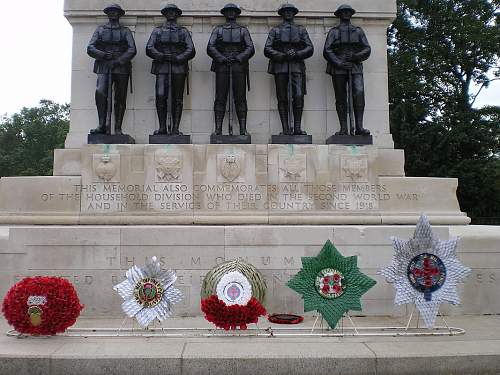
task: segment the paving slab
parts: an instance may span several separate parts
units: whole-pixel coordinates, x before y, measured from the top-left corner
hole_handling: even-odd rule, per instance
[[[320,337],[316,336],[272,337],[227,336],[207,337],[196,336],[176,337],[77,337],[59,336],[48,338],[16,338],[5,335],[0,336],[0,375],[46,374],[51,375],[74,374],[90,375],[105,374],[135,375],[148,374],[232,374],[279,374],[316,374],[321,373],[351,375],[500,375],[500,316],[459,316],[446,318],[449,325],[467,330],[465,335],[426,337],[361,336],[353,337]],[[379,317],[375,318],[353,317],[357,327],[390,326],[402,326],[404,318]],[[210,327],[202,318],[175,318],[165,322],[162,326],[168,328],[205,328]],[[76,328],[118,328],[123,323],[122,319],[79,319]],[[314,316],[307,316],[303,326],[312,328]],[[0,331],[5,332],[10,329],[4,319],[0,319]],[[125,323],[124,328],[138,328],[131,319]],[[258,323],[261,329],[272,325],[263,319]],[[344,327],[350,326],[345,320]]]

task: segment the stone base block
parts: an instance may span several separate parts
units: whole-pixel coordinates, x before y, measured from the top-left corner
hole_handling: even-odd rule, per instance
[[[272,135],[271,143],[274,144],[312,144],[312,135],[290,135],[280,134],[278,135]]]
[[[155,135],[150,135],[149,138],[149,144],[191,144],[191,136],[187,135],[174,135],[159,134]]]
[[[211,134],[210,139],[210,143],[213,144],[221,144],[219,145],[228,144],[251,144],[251,136],[250,134],[244,135],[221,135]]]
[[[13,226],[3,233],[0,255],[0,298],[4,295],[10,286],[26,276],[39,275],[53,275],[65,277],[73,283],[85,308],[83,316],[121,317],[121,299],[112,287],[123,280],[126,270],[134,264],[143,265],[147,257],[158,256],[164,268],[176,269],[178,277],[177,284],[185,296],[184,301],[174,309],[177,316],[200,316],[200,293],[202,281],[208,270],[223,261],[240,258],[254,265],[264,274],[268,289],[265,305],[269,313],[303,313],[302,297],[286,286],[287,281],[301,269],[301,257],[317,255],[328,238],[346,256],[358,255],[358,264],[362,271],[377,281],[377,285],[362,297],[363,315],[387,315],[400,316],[405,313],[404,307],[398,308],[393,306],[394,288],[378,274],[379,269],[389,264],[394,253],[390,237],[408,238],[413,235],[414,226],[369,225],[349,226],[310,225],[298,226],[242,225],[230,226],[132,226]],[[458,253],[461,261],[473,269],[473,274],[461,287],[462,306],[443,306],[443,311],[448,314],[500,314],[500,251],[498,247],[500,235],[496,227],[469,227],[437,226],[432,229],[441,240],[460,235]]]
[[[0,180],[0,223],[13,224],[56,224],[60,223],[87,224],[294,224],[414,224],[422,212],[426,213],[433,224],[452,225],[467,224],[471,221],[460,209],[456,196],[457,180],[445,178],[414,178],[402,176],[404,153],[397,150],[380,150],[374,146],[312,145],[280,144],[266,145],[244,144],[209,145],[187,145],[179,144],[149,145],[106,144],[102,145],[86,145],[77,159],[74,152],[57,153],[63,165],[67,155],[76,161],[68,164],[73,170],[79,167],[81,176],[27,177],[9,177]]]
[[[53,176],[81,176],[81,149],[55,149],[54,153]]]
[[[121,135],[115,134],[111,135],[105,134],[95,133],[88,135],[88,144],[135,144],[135,139],[129,135],[125,134],[119,134]]]
[[[333,135],[326,140],[326,144],[330,144],[351,145],[373,145],[373,135],[364,136],[342,135]]]

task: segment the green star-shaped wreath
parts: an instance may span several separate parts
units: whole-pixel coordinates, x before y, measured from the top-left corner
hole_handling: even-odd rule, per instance
[[[304,300],[304,312],[317,310],[327,322],[333,330],[343,314],[350,310],[362,311],[360,297],[375,285],[376,281],[362,273],[357,266],[357,256],[346,257],[342,256],[332,243],[328,240],[317,257],[302,257],[302,269],[286,284],[292,289],[301,294]]]

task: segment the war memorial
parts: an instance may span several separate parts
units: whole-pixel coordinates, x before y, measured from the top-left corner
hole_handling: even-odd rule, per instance
[[[466,213],[461,212],[456,195],[457,178],[405,177],[404,150],[395,149],[389,126],[387,51],[387,28],[395,17],[396,0],[360,1],[296,0],[293,5],[278,1],[244,0],[229,5],[225,1],[179,0],[175,5],[149,0],[121,0],[117,5],[100,0],[65,0],[64,14],[73,28],[71,122],[64,149],[55,150],[53,177],[7,177],[0,179],[0,295],[25,278],[38,275],[63,277],[75,287],[83,307],[76,327],[115,329],[98,338],[89,334],[17,340],[9,336],[0,340],[0,374],[251,374],[310,374],[324,371],[341,374],[500,374],[500,339],[498,328],[500,309],[500,232],[497,227],[471,226]],[[236,278],[225,297],[245,292],[246,284],[268,313],[303,315],[308,309],[307,294],[299,295],[296,281],[307,260],[324,254],[325,248],[356,260],[360,272],[370,281],[361,300],[362,310],[343,316],[341,326],[405,324],[413,313],[411,305],[397,304],[388,268],[398,243],[390,237],[420,241],[426,236],[434,238],[455,246],[459,261],[447,270],[439,258],[430,260],[443,276],[431,293],[456,276],[460,304],[438,306],[439,312],[461,328],[460,335],[356,337],[330,336],[317,327],[318,335],[240,335],[236,329],[203,336],[191,333],[206,328],[199,300],[207,297],[221,266],[235,260],[246,282]],[[126,309],[123,304],[129,269],[147,264],[154,257],[159,270],[174,269],[175,290],[170,291],[173,316],[162,324],[180,335],[154,337],[156,331],[136,328],[137,335],[119,335],[132,321],[122,323]],[[323,283],[333,277],[343,281],[345,270],[326,268],[321,271],[319,294],[332,302],[347,290],[332,284],[332,292]],[[303,325],[310,331],[316,316],[328,314],[306,313]],[[262,316],[255,333],[271,324]],[[167,286],[148,281],[154,287],[167,295]],[[29,321],[37,326],[44,307]],[[426,288],[425,302],[433,297]]]

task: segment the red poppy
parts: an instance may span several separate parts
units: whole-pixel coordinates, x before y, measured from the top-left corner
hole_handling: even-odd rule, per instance
[[[80,303],[76,292],[72,284],[65,279],[56,277],[28,277],[15,284],[8,292],[3,300],[2,310],[7,321],[20,333],[34,335],[53,335],[64,331],[75,323],[83,307]],[[44,302],[37,306],[28,306],[28,299],[32,296],[41,296]],[[38,317],[29,316],[34,312]],[[30,313],[27,311],[31,307]]]

